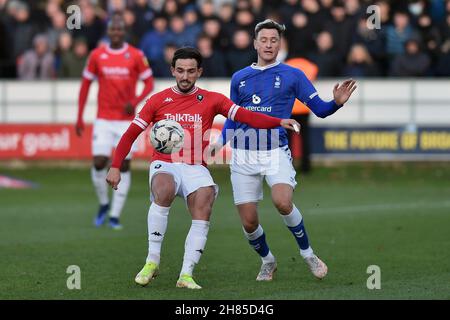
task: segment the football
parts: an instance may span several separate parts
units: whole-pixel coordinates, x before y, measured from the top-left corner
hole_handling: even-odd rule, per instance
[[[150,134],[150,141],[153,147],[159,152],[167,154],[176,153],[182,148],[184,140],[184,131],[181,125],[176,121],[167,119],[163,119],[155,123],[151,129]]]

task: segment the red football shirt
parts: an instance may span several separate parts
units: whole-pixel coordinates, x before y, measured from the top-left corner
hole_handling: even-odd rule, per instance
[[[91,53],[86,66],[83,72],[83,77],[89,80],[98,79],[99,86],[98,93],[98,105],[97,118],[112,120],[129,120],[133,119],[134,115],[128,115],[124,113],[124,106],[136,97],[136,85],[138,80],[144,80],[152,76],[152,72],[144,55],[140,50],[126,43],[121,49],[112,49],[108,45],[97,48]]]
[[[221,114],[229,119],[233,120],[239,107],[222,94],[216,92],[212,92],[195,87],[189,93],[181,93],[176,86],[164,90],[150,97],[140,112],[136,116],[132,122],[144,130],[149,125],[163,119],[169,119],[177,121],[184,128],[185,136],[183,149],[179,153],[171,154],[165,154],[155,151],[153,153],[152,160],[161,160],[169,162],[182,162],[190,164],[201,164],[205,165],[203,154],[209,143],[209,129],[211,129],[215,116]]]

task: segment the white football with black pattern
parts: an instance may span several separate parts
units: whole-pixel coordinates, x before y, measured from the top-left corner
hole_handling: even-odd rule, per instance
[[[169,154],[178,152],[182,148],[184,140],[184,131],[181,125],[177,122],[173,120],[168,119],[164,119],[155,123],[151,129],[150,134],[150,141],[155,150],[162,153]]]

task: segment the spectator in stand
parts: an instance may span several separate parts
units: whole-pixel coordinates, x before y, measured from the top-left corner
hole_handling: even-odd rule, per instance
[[[66,21],[66,16],[61,10],[57,10],[54,15],[50,17],[51,21],[51,26],[48,28],[46,33],[49,41],[49,45],[51,50],[53,51],[57,49],[58,45],[59,38],[62,33],[67,32]]]
[[[368,51],[363,44],[354,44],[351,48],[348,56],[347,63],[343,71],[342,76],[347,77],[353,78],[376,77],[380,75],[379,69],[378,69],[376,64],[373,61]]]
[[[238,11],[235,13],[235,17],[236,29],[245,29],[250,34],[252,33],[255,26],[255,19],[252,12],[251,11],[246,9],[247,10],[242,10]]]
[[[387,26],[386,33],[386,51],[388,55],[392,58],[399,54],[404,53],[405,46],[405,42],[413,35],[413,30],[410,24],[409,17],[406,12],[401,11],[394,14],[393,23],[392,25]]]
[[[135,22],[133,26],[132,32],[133,32],[137,39],[142,39],[144,35],[152,26],[152,22],[156,13],[150,6],[148,0],[135,0],[133,4],[130,8],[134,14],[135,18]]]
[[[317,48],[314,53],[310,55],[309,59],[317,65],[319,70],[318,74],[318,78],[329,77],[336,77],[340,75],[341,71],[341,67],[340,56],[338,52],[334,49],[334,45],[332,35],[327,31],[323,31],[316,37],[316,44]]]
[[[387,0],[379,0],[374,3],[377,7],[379,11],[380,24],[381,30],[385,29],[389,24],[390,20],[391,10],[390,2]]]
[[[333,40],[334,45],[336,50],[339,54],[341,59],[345,59],[345,58],[350,46],[352,37],[352,29],[354,30],[351,20],[347,19],[346,13],[344,5],[340,2],[336,2],[331,8],[331,12],[332,18],[325,23],[325,29],[332,34]]]
[[[203,0],[200,5],[200,16],[202,21],[213,18],[216,18],[216,14],[214,4],[215,3],[211,0]]]
[[[89,53],[87,43],[85,39],[81,38],[74,39],[73,49],[67,52],[62,55],[61,64],[58,74],[59,78],[75,78],[79,79],[86,64],[87,58]]]
[[[264,6],[264,1],[262,0],[250,0],[250,2],[251,6],[250,6],[252,13],[255,18],[255,21],[262,21],[264,20],[266,16],[268,11],[267,7]]]
[[[179,14],[179,10],[178,3],[174,0],[166,0],[164,3],[161,13],[165,15],[167,17],[171,17],[175,15]]]
[[[105,33],[105,24],[96,15],[95,9],[93,5],[89,2],[83,2],[81,6],[80,2],[81,13],[83,18],[81,24],[81,29],[73,29],[73,34],[74,38],[82,37],[86,39],[88,44],[89,50],[92,50],[97,47],[97,45]]]
[[[22,55],[25,51],[31,48],[33,39],[36,33],[35,27],[30,19],[30,11],[28,6],[25,2],[14,0],[8,2],[7,9],[7,17],[6,17],[8,29],[8,33],[12,36],[12,46],[13,56],[15,59]]]
[[[300,11],[296,11],[292,16],[291,25],[287,29],[286,35],[289,46],[289,57],[298,57],[302,56],[304,57],[310,54],[314,49],[314,40],[312,34],[312,29],[308,23],[308,19],[307,15]]]
[[[283,21],[291,21],[294,13],[298,12],[300,8],[299,4],[299,0],[284,0],[282,5],[281,5],[279,10],[281,19]]]
[[[153,30],[145,34],[141,42],[139,48],[143,51],[149,62],[153,70],[155,65],[164,61],[164,48],[167,42],[168,37],[169,33],[168,28],[168,22],[166,18],[162,15],[156,15],[153,21]]]
[[[439,53],[440,55],[439,49],[442,39],[439,28],[435,25],[432,24],[431,18],[428,14],[424,13],[418,17],[417,22],[417,28],[419,32],[421,40],[422,40],[425,46],[425,51],[430,57],[434,64],[438,59]]]
[[[405,51],[403,54],[399,54],[395,59],[391,67],[391,76],[408,77],[421,77],[426,75],[429,70],[430,64],[430,59],[421,49],[421,44],[419,40],[415,38],[411,38],[405,42]]]
[[[139,40],[136,35],[133,31],[134,29],[134,25],[136,21],[136,18],[133,11],[129,9],[125,9],[122,13],[123,18],[125,23],[125,33],[126,31],[125,40],[126,42],[136,47],[139,41]]]
[[[434,74],[437,76],[444,77],[450,77],[450,41],[447,41],[443,43],[443,44],[440,48],[440,53],[436,66]]]
[[[174,54],[177,49],[178,49],[176,45],[172,43],[167,43],[164,48],[164,60],[155,64],[156,70],[157,71],[153,70],[155,76],[159,77],[160,78],[171,78],[172,76],[170,66],[171,68],[171,62]]]
[[[360,1],[361,0],[346,0],[342,2],[345,8],[346,18],[350,21],[352,25],[354,28],[358,21],[361,16],[365,16],[365,12],[361,6]]]
[[[195,46],[195,37],[194,39],[190,36],[189,36],[185,30],[185,23],[183,18],[179,15],[176,15],[170,18],[170,31],[167,37],[167,42],[174,44],[178,47],[191,46],[189,47]]]
[[[330,13],[325,10],[321,10],[319,3],[315,0],[300,0],[301,7],[304,11],[308,17],[309,24],[310,24],[314,36],[323,31],[325,22],[331,19]]]
[[[221,26],[220,20],[217,18],[210,18],[206,20],[205,19],[203,26],[203,32],[209,37],[210,37],[213,42],[213,45],[216,50],[226,51],[228,49],[229,45],[229,41],[222,31]]]
[[[191,43],[195,44],[198,37],[202,31],[202,26],[199,20],[198,14],[194,6],[187,6],[184,11],[183,16],[184,21],[185,25],[186,34],[189,38],[188,42]]]
[[[367,18],[363,16],[359,20],[354,33],[352,43],[354,44],[356,43],[363,44],[368,51],[375,63],[379,66],[380,70],[380,76],[387,74],[388,61],[386,56],[385,47],[385,35],[383,31],[385,29],[368,28]]]
[[[55,69],[58,75],[62,62],[62,58],[66,53],[71,51],[73,42],[73,39],[71,33],[67,31],[65,31],[59,35],[58,41],[56,50],[53,51],[55,56]]]
[[[47,36],[43,34],[37,34],[33,39],[33,49],[27,50],[24,54],[19,60],[18,67],[18,72],[20,80],[34,80],[39,79],[44,80],[48,80],[53,78],[55,74],[54,65],[54,57],[53,53],[49,49],[49,45]]]
[[[219,77],[226,78],[227,74],[226,66],[224,57],[220,51],[214,49],[212,41],[207,35],[203,34],[198,37],[197,43],[197,47],[203,58],[202,67],[203,69],[202,76],[208,78],[208,77],[212,78]]]
[[[232,48],[228,51],[227,56],[228,76],[230,76],[239,70],[244,68],[250,65],[257,60],[256,52],[255,52],[250,34],[245,29],[241,29],[236,31],[233,36]]]

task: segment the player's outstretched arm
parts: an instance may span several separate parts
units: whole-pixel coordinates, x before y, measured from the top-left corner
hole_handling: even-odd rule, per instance
[[[114,153],[112,164],[107,176],[106,181],[113,189],[117,190],[118,185],[120,182],[120,168],[123,161],[130,151],[132,146],[134,142],[143,130],[143,129],[136,124],[132,123],[122,137],[118,144]]]

